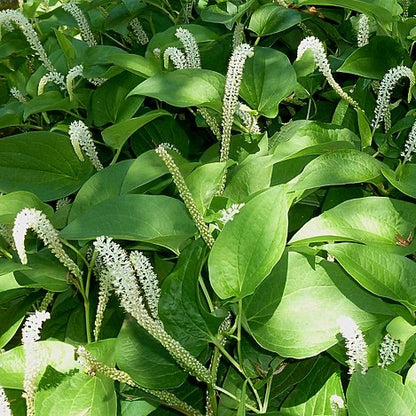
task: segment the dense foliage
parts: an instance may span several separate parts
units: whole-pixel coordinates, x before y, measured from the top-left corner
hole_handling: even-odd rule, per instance
[[[401,0],[299,0],[289,4],[282,0],[101,0],[70,2],[31,0],[0,12],[0,349],[0,414],[19,416],[134,416],[179,414],[217,416],[263,414],[274,416],[416,415],[416,323],[416,244],[412,239],[416,224],[416,167],[411,158],[416,149],[416,119],[414,62],[416,34],[416,2]]]

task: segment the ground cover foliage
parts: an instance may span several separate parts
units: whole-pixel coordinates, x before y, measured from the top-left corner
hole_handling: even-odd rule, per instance
[[[19,416],[243,415],[262,414],[273,416],[416,415],[415,318],[416,303],[415,280],[416,169],[411,157],[416,149],[414,47],[416,36],[416,2],[401,0],[299,0],[294,2],[259,0],[144,0],[59,2],[34,0],[0,11],[0,253],[0,414]]]

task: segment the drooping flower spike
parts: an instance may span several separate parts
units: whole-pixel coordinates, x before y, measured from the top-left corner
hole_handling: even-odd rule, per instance
[[[175,35],[182,43],[185,50],[186,68],[201,68],[201,64],[199,50],[196,40],[192,33],[188,30],[180,27],[176,30]]]
[[[183,69],[187,67],[187,63],[185,54],[177,48],[175,47],[167,47],[163,55],[164,67],[167,68],[169,64],[169,59],[171,60],[176,70],[177,69]]]
[[[344,92],[342,88],[335,80],[332,74],[328,60],[322,42],[317,38],[313,36],[309,36],[301,41],[298,47],[297,54],[297,59],[300,59],[306,50],[311,50],[313,54],[314,60],[319,70],[327,80],[329,84],[340,97],[344,99],[353,107],[357,109],[360,108],[357,102],[345,92]]]
[[[131,20],[129,24],[132,30],[132,31],[140,45],[146,45],[149,41],[149,39],[140,22],[138,19],[139,18],[135,18]]]
[[[358,47],[362,47],[368,44],[369,42],[369,36],[370,32],[369,25],[369,19],[367,15],[363,14],[359,16],[358,24],[357,39],[357,43]]]
[[[80,160],[83,161],[84,159],[81,149],[83,150],[97,171],[103,169],[103,166],[100,161],[90,132],[84,122],[79,120],[80,121],[74,121],[70,124],[69,129],[69,134],[71,142],[75,152]]]
[[[30,229],[37,233],[44,243],[64,266],[68,268],[76,277],[81,278],[82,273],[79,268],[64,250],[59,238],[58,232],[53,226],[45,214],[41,211],[34,208],[25,208],[16,215],[13,230],[13,237],[16,249],[22,264],[27,264],[27,258],[24,243],[27,231]]]
[[[56,70],[54,66],[48,57],[42,45],[36,32],[33,27],[29,21],[20,11],[8,9],[0,11],[0,27],[3,25],[10,27],[10,22],[14,23],[19,27],[26,38],[28,42],[32,49],[39,58],[47,70],[51,72],[55,72]]]
[[[386,334],[384,337],[379,349],[379,360],[378,365],[383,368],[385,368],[393,363],[396,359],[399,353],[400,349],[400,344],[396,339],[392,338],[390,334]]]
[[[385,74],[380,84],[377,99],[374,118],[371,124],[375,130],[384,120],[385,127],[385,131],[387,131],[391,128],[391,124],[389,107],[392,93],[395,86],[401,78],[406,77],[409,79],[409,84],[408,101],[411,101],[411,91],[415,83],[415,77],[411,69],[405,66],[400,65],[391,69]]]
[[[26,103],[27,101],[26,97],[23,94],[18,88],[14,87],[13,86],[10,90],[10,94],[21,103]]]
[[[47,83],[52,82],[59,86],[61,90],[64,90],[66,86],[65,84],[65,80],[63,75],[55,71],[45,74],[40,80],[38,86],[38,95],[39,95],[43,94],[44,90],[45,87]]]
[[[416,120],[413,124],[407,140],[406,141],[404,147],[404,152],[403,150],[400,155],[404,157],[403,164],[407,163],[407,162],[411,161],[413,155],[416,151]]]
[[[68,92],[71,101],[73,100],[74,96],[73,91],[74,85],[74,81],[76,77],[83,77],[83,65],[76,65],[69,70],[67,75],[66,78],[66,88]]]

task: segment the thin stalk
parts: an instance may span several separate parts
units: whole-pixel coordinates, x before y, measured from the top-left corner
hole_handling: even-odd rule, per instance
[[[203,276],[199,276],[199,284],[204,295],[206,301],[209,308],[210,312],[213,312],[215,309],[212,301],[209,294],[208,290],[202,277]]]
[[[241,400],[231,393],[224,389],[218,386],[215,386],[215,390],[216,390],[222,393],[231,398],[239,403],[241,402]],[[246,403],[245,405],[247,409],[248,409],[257,414],[261,414],[262,412],[250,405]]]
[[[273,379],[273,375],[272,377],[271,375],[267,382],[266,387],[265,395],[263,405],[261,409],[262,413],[266,413],[267,412],[268,404],[271,392],[272,383]]]
[[[113,165],[117,162],[118,158],[120,155],[122,148],[120,147],[116,152],[112,160],[109,165]]]
[[[237,327],[237,351],[239,362],[240,367],[242,368],[242,357],[241,346],[241,342],[242,336],[241,338],[242,318],[242,300],[240,299],[238,303]]]
[[[6,250],[0,247],[0,251],[3,255],[9,259],[12,259],[13,256]]]

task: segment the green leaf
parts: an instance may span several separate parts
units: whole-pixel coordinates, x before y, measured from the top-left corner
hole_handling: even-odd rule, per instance
[[[376,295],[384,297],[398,301],[412,309],[416,309],[416,283],[414,277],[416,274],[416,263],[402,255],[392,253],[377,246],[370,246],[352,243],[340,243],[336,244],[329,244],[321,247],[334,256],[344,269],[359,283],[365,288]]]
[[[111,56],[112,62],[113,64],[122,68],[136,75],[147,78],[155,75],[158,71],[158,66],[154,62],[139,55],[133,54],[120,54]]]
[[[99,374],[93,377],[84,373],[77,373],[73,375],[61,375],[60,377],[54,376],[58,381],[50,388],[39,390],[36,395],[35,403],[37,416],[54,416],[59,414],[61,416],[97,416],[101,415],[112,416],[117,416],[117,399],[114,387],[114,382],[106,377]]]
[[[69,216],[69,222],[71,222],[83,212],[89,209],[103,201],[120,195],[120,189],[127,172],[130,167],[133,163],[133,160],[126,160],[113,165],[109,166],[97,172],[87,181],[86,181],[77,194],[72,206]]]
[[[0,197],[0,223],[5,224],[13,224],[16,216],[22,209],[27,208],[34,208],[43,211],[48,217],[52,217],[54,212],[52,207],[40,201],[37,196],[29,192],[18,191],[9,193]]]
[[[255,47],[253,57],[248,59],[245,64],[240,94],[246,100],[250,107],[256,110],[261,114],[269,118],[274,118],[278,113],[278,104],[285,98],[295,89],[296,81],[296,73],[286,55],[274,49],[259,47]],[[268,5],[273,7],[275,5]]]
[[[60,134],[47,132],[30,132],[4,138],[0,140],[0,192],[26,191],[34,193],[37,197],[43,201],[55,200],[66,196],[78,190],[89,177],[94,169],[88,159],[81,163],[75,154],[68,138]]]
[[[22,103],[18,102],[11,102],[2,106],[0,110],[0,128],[3,128],[11,126],[16,126],[22,124],[23,108]]]
[[[348,57],[337,71],[357,75],[372,79],[377,79],[381,80],[390,69],[402,64],[403,60],[407,55],[406,50],[396,41],[392,38],[387,36],[376,36],[371,38],[368,44],[356,50]]]
[[[76,103],[70,101],[68,97],[63,98],[60,92],[56,91],[48,91],[38,96],[35,97],[27,103],[24,106],[23,120],[27,120],[30,115],[54,110],[69,112],[76,107]]]
[[[68,290],[68,284],[66,280],[68,269],[64,266],[56,259],[55,255],[51,253],[49,249],[44,249],[35,254],[28,254],[28,263],[29,269],[26,269],[14,272],[15,278],[20,285],[35,288],[42,288],[51,291],[58,292]]]
[[[339,185],[366,182],[377,184],[381,173],[382,164],[370,155],[353,149],[346,149],[324,154],[311,161],[300,174],[289,183],[290,189],[294,191],[301,191],[324,186]]]
[[[58,341],[40,341],[36,344],[39,349],[39,356],[44,357],[39,363],[39,373],[42,373],[49,364],[56,370],[63,373],[76,369],[80,370],[81,366],[74,358],[74,346]],[[23,382],[25,370],[25,360],[23,346],[19,346],[0,354],[0,385],[5,388],[9,388],[23,390]]]
[[[108,199],[85,211],[68,224],[61,232],[62,237],[72,240],[90,240],[103,235],[119,239],[149,242],[170,249],[177,254],[183,243],[194,234],[196,230],[182,202],[170,197],[157,195],[137,195],[124,195]]]
[[[366,197],[346,201],[307,222],[292,238],[289,243],[293,244],[326,241],[356,241],[368,244],[374,243],[379,244],[385,244],[396,247],[396,235],[407,237],[415,228],[416,220],[416,206],[408,202],[382,197]]]
[[[129,96],[134,95],[141,95],[156,98],[169,104],[178,107],[187,107],[196,106],[213,108],[220,112],[222,105],[222,99],[225,83],[224,76],[216,72],[202,69],[183,69],[170,72],[159,73],[141,83],[129,93]]]
[[[404,194],[416,199],[416,184],[414,180],[416,173],[416,164],[407,163],[400,167],[400,173],[398,176],[393,170],[386,168],[382,170],[383,176],[387,179],[389,183],[397,189]]]
[[[296,25],[301,22],[301,14],[297,11],[280,6],[276,4],[264,4],[264,5],[255,10],[251,17],[248,29],[254,32],[258,36],[265,36],[281,32]]]
[[[380,416],[389,416],[393,415],[412,416],[416,413],[416,383],[413,377],[414,371],[414,365],[409,371],[405,384],[403,386],[401,375],[379,368],[370,368],[367,374],[363,375],[359,373],[354,374],[348,387],[347,394],[348,412],[349,416],[375,415]]]
[[[252,198],[231,221],[226,224],[216,240],[209,257],[208,263],[211,284],[214,290],[220,298],[225,299],[229,298],[240,299],[252,293],[255,289],[268,274],[279,259],[285,247],[288,223],[287,214],[289,203],[285,187],[277,186],[269,189]]]
[[[222,182],[222,179],[225,168],[225,162],[214,162],[205,164],[195,169],[191,174],[186,177],[185,181],[191,193],[200,212],[204,214],[210,205],[212,200],[219,188]]]
[[[152,110],[143,115],[116,123],[105,129],[101,133],[105,143],[114,149],[121,149],[130,136],[136,131],[148,123],[157,118],[163,116],[171,116],[171,114],[164,110]]]
[[[179,366],[159,342],[150,335],[134,321],[130,320],[124,323],[116,342],[115,350],[117,365],[121,370],[127,372],[136,383],[143,387],[157,389],[165,389],[177,387],[183,383],[187,375]]]
[[[332,395],[336,395],[342,398],[344,396],[341,381],[339,366],[326,356],[319,356],[315,366],[314,371],[309,373],[296,387],[284,402],[281,411],[281,416],[318,415],[332,415],[330,399]]]
[[[367,15],[373,16],[382,23],[386,25],[392,22],[393,17],[399,15],[401,10],[396,0],[318,0],[314,1],[310,0],[301,0],[297,3],[299,6],[311,4],[311,5],[334,6],[354,10]]]
[[[92,105],[91,110],[92,117],[95,125],[100,127],[108,123],[117,123],[119,115],[128,104],[133,104],[133,106],[126,118],[130,118],[137,110],[140,107],[142,100],[138,100],[137,97],[127,97],[129,91],[137,85],[142,79],[142,78],[132,74],[124,72],[110,79],[96,89],[93,94],[91,100]]]
[[[313,356],[338,343],[339,329],[338,318],[343,315],[351,317],[364,332],[380,323],[386,323],[399,313],[406,314],[404,309],[387,303],[363,289],[348,276],[337,264],[323,260],[316,259],[294,252],[288,252],[284,256],[252,296],[244,300],[243,307],[249,331],[262,347],[275,352],[284,357],[291,357],[299,359]]]
[[[202,241],[198,240],[192,243],[183,251],[179,257],[178,262],[174,270],[164,281],[159,306],[159,314],[164,324],[166,330],[176,339],[180,340],[181,344],[193,354],[198,355],[215,336],[223,318],[215,317],[207,312],[201,305],[198,293],[200,271],[204,263],[206,256],[205,250],[206,246]]]
[[[298,120],[289,122],[285,125],[274,135],[270,138],[270,142],[273,146],[274,161],[276,162],[309,155],[314,155],[339,150],[337,149],[359,148],[360,140],[353,132],[346,128],[329,124],[306,120]]]

